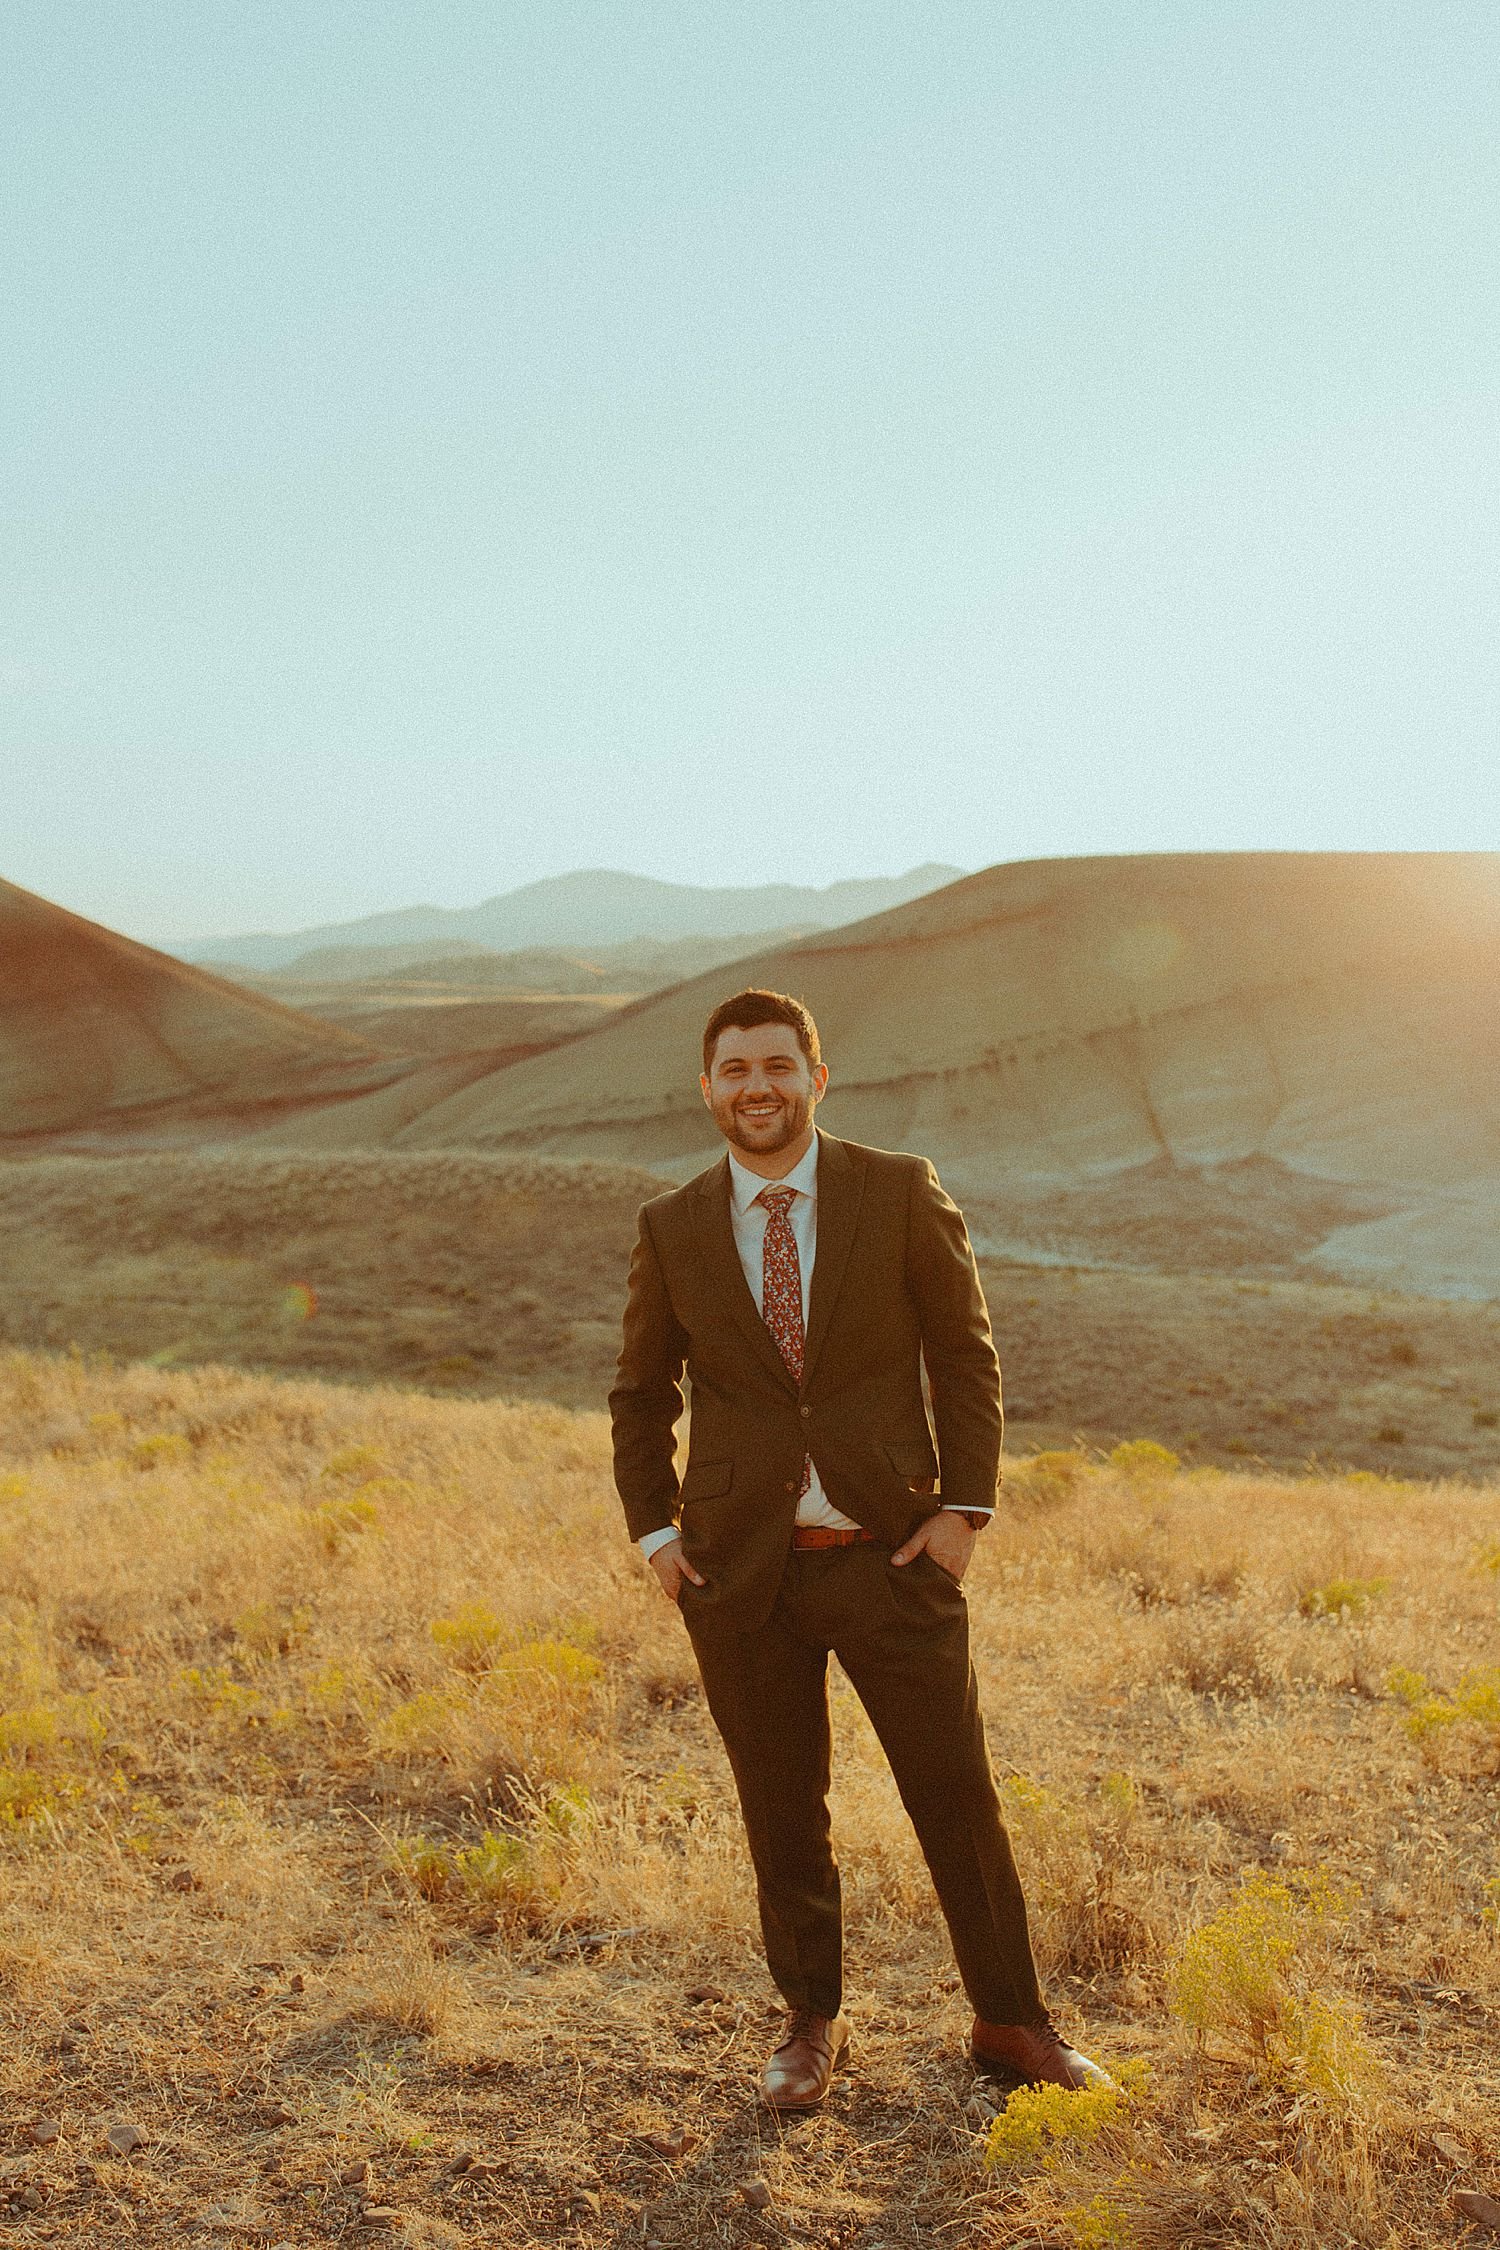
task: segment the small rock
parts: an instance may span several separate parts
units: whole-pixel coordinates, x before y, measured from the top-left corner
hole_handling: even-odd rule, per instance
[[[505,2165],[503,2160],[491,2158],[474,2158],[464,2166],[464,2177],[471,2179],[490,2179],[499,2177],[505,2172]]]
[[[39,2189],[33,2185],[28,2185],[17,2193],[14,2200],[21,2208],[34,2212],[43,2208],[43,2197]]]
[[[34,2145],[40,2147],[50,2146],[56,2143],[60,2137],[61,2129],[60,2121],[50,2117],[42,2117],[35,2120],[29,2128],[29,2137]]]
[[[460,2151],[454,2155],[442,2169],[448,2177],[458,2177],[473,2170],[476,2160],[471,2151]]]
[[[1456,2193],[1454,2200],[1457,2207],[1464,2215],[1492,2232],[1500,2233],[1500,2201],[1482,2192],[1466,2190]]]
[[[361,2220],[365,2225],[373,2227],[393,2227],[399,2223],[400,2213],[398,2207],[367,2203],[361,2208]]]
[[[1428,2145],[1434,2154],[1451,2165],[1458,2166],[1468,2163],[1468,2151],[1450,2135],[1440,2132],[1434,2132],[1429,2137]]]
[[[264,2120],[268,2127],[277,2128],[294,2125],[297,2121],[297,2113],[285,2104],[280,2102],[269,2104],[264,2112]]]
[[[725,1992],[713,1984],[702,1984],[689,1989],[686,1996],[691,2003],[709,2003],[722,2002],[726,1997]]]
[[[110,2128],[106,2136],[109,2147],[119,2156],[127,2158],[144,2146],[147,2137],[143,2131],[131,2122],[120,2122]]]
[[[370,2177],[371,2168],[368,2160],[358,2160],[347,2165],[340,2170],[337,2176],[339,2185],[347,2187],[361,2186],[367,2183]]]
[[[174,1892],[183,1893],[190,1893],[202,1888],[200,1880],[190,1868],[184,1866],[173,1871],[167,1880],[167,1887]]]
[[[598,2194],[588,2189],[577,2189],[569,2196],[569,2209],[571,2213],[583,2216],[599,2216],[601,2209],[601,2202]]]
[[[742,2202],[752,2210],[765,2210],[771,2206],[773,2199],[769,2186],[763,2178],[757,2176],[741,2182],[738,2187],[738,2193]]]
[[[693,2137],[684,2126],[669,2127],[661,2133],[647,2136],[646,2145],[655,2153],[669,2161],[678,2161],[693,2144]]]

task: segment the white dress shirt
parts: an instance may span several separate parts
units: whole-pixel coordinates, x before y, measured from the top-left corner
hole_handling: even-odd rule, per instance
[[[764,1237],[771,1214],[757,1199],[768,1187],[790,1187],[795,1191],[787,1212],[797,1249],[800,1272],[804,1337],[807,1331],[817,1234],[817,1175],[820,1143],[816,1133],[810,1147],[796,1166],[779,1180],[766,1179],[741,1164],[731,1148],[728,1156],[731,1224],[742,1268],[757,1309],[764,1315]],[[852,1530],[861,1528],[829,1502],[813,1462],[809,1487],[800,1499],[795,1519],[798,1524]],[[679,1535],[673,1525],[644,1535],[638,1543],[646,1558]]]

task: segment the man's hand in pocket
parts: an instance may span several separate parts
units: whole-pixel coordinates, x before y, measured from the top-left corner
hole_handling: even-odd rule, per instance
[[[668,1599],[678,1602],[684,1580],[700,1587],[707,1583],[685,1559],[681,1539],[675,1538],[654,1550],[649,1559],[649,1563]]]
[[[977,1535],[961,1514],[951,1509],[944,1509],[929,1517],[891,1557],[894,1564],[905,1565],[925,1550],[933,1561],[956,1581],[961,1581],[972,1557]]]

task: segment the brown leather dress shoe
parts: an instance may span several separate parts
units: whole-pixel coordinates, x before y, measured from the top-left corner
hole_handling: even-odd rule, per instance
[[[850,2040],[850,2021],[842,2014],[830,2020],[804,2009],[789,2009],[782,2039],[767,2064],[761,2080],[760,2097],[765,2106],[779,2113],[794,2113],[818,2107],[827,2095],[833,2075],[846,2059]]]
[[[996,2026],[975,2018],[971,2036],[971,2056],[977,2070],[1026,2085],[1055,2084],[1074,2090],[1113,2089],[1116,2083],[1102,2067],[1065,2042],[1047,2017],[1033,2026]]]

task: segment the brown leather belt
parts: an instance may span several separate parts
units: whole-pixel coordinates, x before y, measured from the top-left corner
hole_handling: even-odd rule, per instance
[[[794,1550],[842,1547],[865,1543],[875,1543],[875,1535],[862,1528],[844,1529],[835,1527],[796,1525],[793,1530],[792,1545]]]

